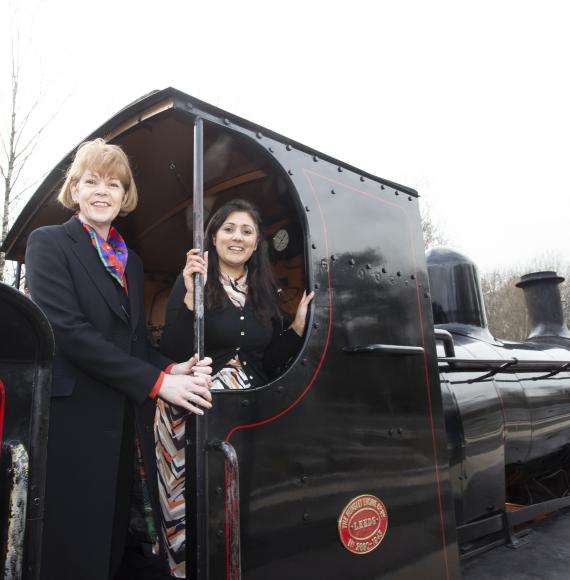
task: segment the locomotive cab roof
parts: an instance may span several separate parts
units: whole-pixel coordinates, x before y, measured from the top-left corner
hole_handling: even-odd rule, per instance
[[[101,137],[124,148],[132,162],[140,197],[137,211],[126,218],[118,220],[119,228],[128,236],[129,244],[143,255],[146,268],[152,271],[162,270],[173,273],[178,271],[192,221],[187,219],[187,211],[191,211],[193,158],[192,123],[198,113],[206,122],[204,134],[204,203],[206,213],[231,198],[242,197],[249,199],[259,207],[269,234],[285,222],[295,221],[295,234],[302,221],[303,212],[286,169],[286,154],[294,150],[304,152],[348,170],[356,172],[364,178],[373,179],[415,197],[417,191],[368,174],[267,129],[215,107],[173,88],[166,88],[146,95],[127,106],[89,135],[86,140]],[[8,259],[23,262],[28,234],[39,226],[63,222],[70,213],[55,201],[65,173],[75,153],[75,149],[61,160],[43,181],[16,220],[2,247]],[[167,255],[158,247],[157,241],[167,235],[173,251]]]
[[[181,271],[187,251],[192,243],[193,125],[197,117],[204,119],[204,220],[223,203],[236,198],[247,199],[259,208],[269,245],[274,272],[281,290],[282,309],[292,318],[303,288],[307,288],[306,247],[311,237],[307,224],[305,207],[294,181],[299,176],[293,176],[294,158],[302,154],[316,166],[318,162],[381,184],[413,198],[418,196],[414,190],[368,174],[267,129],[217,108],[173,88],[149,93],[123,109],[88,136],[86,140],[100,137],[122,147],[130,158],[139,192],[139,203],[136,210],[126,217],[117,219],[115,223],[130,245],[142,258],[147,278],[147,308],[152,310],[158,298],[159,320],[153,320],[152,313],[147,312],[151,323],[162,322],[165,301],[176,274]],[[58,203],[57,196],[74,153],[75,148],[50,172],[26,205],[8,234],[3,247],[7,258],[23,263],[28,235],[37,227],[64,222],[72,214]],[[284,229],[288,232],[273,242],[274,235]]]

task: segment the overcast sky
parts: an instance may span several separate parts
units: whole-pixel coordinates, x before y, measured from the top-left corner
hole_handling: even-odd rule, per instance
[[[564,0],[471,0],[381,0],[193,1],[168,0],[163,3],[125,0],[82,2],[67,0],[3,0],[0,4],[1,123],[6,123],[9,82],[10,20],[20,29],[22,96],[29,104],[40,89],[46,94],[31,123],[39,126],[56,109],[60,111],[47,129],[26,179],[44,174],[89,133],[130,102],[152,90],[172,86],[372,173],[417,189],[453,245],[473,258],[482,270],[519,264],[548,253],[566,261],[570,244],[568,182],[570,142],[569,3]]]

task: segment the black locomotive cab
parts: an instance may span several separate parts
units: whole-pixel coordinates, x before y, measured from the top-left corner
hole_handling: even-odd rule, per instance
[[[389,577],[398,580],[420,577],[447,580],[459,577],[459,563],[429,289],[416,191],[357,169],[173,89],[150,94],[126,108],[92,134],[122,146],[132,161],[141,199],[137,210],[118,223],[118,229],[143,261],[146,274],[146,305],[150,331],[159,342],[168,294],[192,244],[193,216],[200,208],[198,191],[203,188],[204,219],[229,199],[242,198],[254,203],[260,210],[270,244],[272,264],[281,289],[282,309],[292,317],[304,290],[315,290],[301,350],[281,375],[263,387],[248,390],[215,392],[213,409],[187,429],[189,469],[196,469],[195,458],[204,468],[191,474],[187,500],[190,528],[187,545],[189,562],[197,579],[237,578],[238,570],[247,580],[322,578],[332,579]],[[10,258],[23,262],[27,235],[38,226],[66,221],[69,214],[54,201],[71,154],[51,172],[19,217],[4,246]]]

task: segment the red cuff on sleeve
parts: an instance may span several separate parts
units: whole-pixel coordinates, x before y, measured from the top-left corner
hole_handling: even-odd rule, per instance
[[[165,377],[165,373],[161,372],[153,388],[149,394],[149,397],[153,399],[157,396],[159,392]]]
[[[172,364],[168,365],[164,371],[167,374],[171,374],[171,371],[174,366],[176,366],[176,363],[170,363]]]

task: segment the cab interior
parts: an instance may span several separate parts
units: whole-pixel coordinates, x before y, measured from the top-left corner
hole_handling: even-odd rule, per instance
[[[159,343],[164,323],[167,299],[175,279],[184,266],[186,252],[193,246],[193,118],[176,109],[167,109],[122,131],[110,141],[123,147],[131,161],[139,193],[139,205],[133,213],[117,221],[117,226],[131,247],[142,259],[146,273],[145,292],[146,313],[151,336],[155,344]],[[247,200],[257,206],[261,214],[275,277],[281,290],[279,297],[285,317],[292,319],[306,284],[304,225],[300,217],[298,196],[283,169],[257,141],[227,127],[204,122],[204,225],[212,213],[229,200],[239,198]]]

